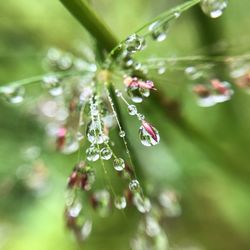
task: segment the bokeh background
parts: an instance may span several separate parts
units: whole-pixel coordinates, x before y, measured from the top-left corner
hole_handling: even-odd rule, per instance
[[[139,160],[144,181],[148,185],[177,190],[181,197],[182,216],[165,221],[166,231],[171,245],[183,249],[233,250],[238,249],[245,250],[250,249],[250,224],[249,220],[250,202],[249,192],[250,188],[250,135],[249,131],[250,125],[250,96],[238,88],[232,100],[209,108],[202,108],[198,106],[188,87],[184,77],[180,72],[174,72],[163,77],[157,82],[161,88],[162,94],[168,96],[179,108],[188,125],[175,122],[168,117],[166,110],[159,108],[153,98],[139,107],[158,129],[161,135],[161,145],[148,149],[144,147],[136,140],[138,124],[124,114],[135,154]],[[30,94],[22,106],[12,106],[0,100],[0,249],[13,250],[92,249],[129,249],[129,239],[133,234],[138,214],[132,211],[128,212],[125,220],[121,213],[116,212],[108,218],[96,219],[93,235],[80,247],[65,229],[63,219],[64,195],[66,179],[77,159],[77,154],[65,156],[48,147],[43,125],[36,119],[35,113],[30,111],[36,106],[39,90],[34,86],[29,90]],[[57,47],[70,51],[72,47],[81,42],[87,47],[93,44],[86,32],[58,1],[45,0],[41,1],[19,0],[0,1],[0,85],[6,83],[43,73],[42,60],[48,48]],[[233,55],[248,54],[250,41],[249,32],[250,21],[249,16],[250,0],[230,0],[229,5],[223,16],[216,20],[211,20],[205,17],[198,8],[194,8],[183,15],[173,27],[167,41],[161,44],[151,44],[142,56],[146,58],[158,56],[167,57],[217,53]],[[121,40],[151,18],[165,10],[182,2],[175,0],[126,0],[97,0],[91,1],[97,11]],[[224,70],[219,68],[216,73],[220,77],[228,77]],[[33,178],[24,180],[25,171],[31,171]],[[34,164],[30,167],[30,159]]]

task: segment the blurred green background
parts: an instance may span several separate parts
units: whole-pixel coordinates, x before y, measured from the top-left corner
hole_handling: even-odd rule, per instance
[[[165,94],[178,101],[184,118],[188,126],[172,122],[166,114],[166,110],[160,110],[152,98],[139,108],[159,130],[161,137],[160,145],[149,149],[142,146],[137,140],[133,141],[133,150],[140,162],[142,172],[146,183],[157,187],[174,189],[181,194],[182,215],[178,218],[166,220],[166,229],[171,245],[177,249],[240,250],[250,249],[250,223],[249,219],[250,205],[250,164],[250,119],[248,115],[250,110],[250,96],[243,91],[238,89],[231,101],[209,108],[202,108],[197,105],[184,79],[179,72],[169,75],[157,82]],[[77,159],[77,155],[66,156],[59,154],[47,147],[43,126],[35,119],[35,115],[26,111],[36,104],[38,92],[34,86],[23,107],[15,107],[0,101],[0,249],[13,250],[92,249],[129,249],[129,239],[132,235],[138,214],[130,211],[126,218],[121,213],[116,212],[108,218],[96,220],[93,234],[83,246],[79,246],[65,229],[63,219],[64,195],[66,179]],[[91,45],[91,40],[88,35],[57,0],[32,1],[28,0],[10,1],[0,1],[0,84],[43,73],[42,61],[47,49],[51,47],[58,47],[70,51],[75,44],[81,42]],[[248,53],[250,41],[249,32],[250,21],[249,16],[250,0],[237,1],[231,0],[225,14],[217,20],[211,20],[204,17],[197,7],[184,14],[172,29],[168,40],[161,44],[151,44],[142,57],[166,56],[165,57],[201,54],[209,54],[211,46],[218,41],[228,44],[223,53],[234,54]],[[156,15],[182,2],[175,0],[126,0],[96,0],[91,3],[121,40]],[[32,147],[38,155],[40,149],[38,168],[45,176],[46,180],[42,192],[38,191],[40,185],[35,182],[33,191],[23,184],[20,174],[30,156],[26,151]],[[130,139],[137,136],[137,122],[126,116]],[[223,76],[219,69],[217,74]]]

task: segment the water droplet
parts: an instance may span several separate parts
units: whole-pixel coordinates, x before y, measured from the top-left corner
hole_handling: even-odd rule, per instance
[[[133,198],[133,202],[139,212],[144,213],[145,213],[149,212],[151,208],[151,204],[150,200],[146,197],[142,197],[142,195],[138,192],[134,194]]]
[[[79,216],[80,213],[82,209],[82,206],[80,202],[77,201],[75,202],[68,208],[68,212],[71,217],[75,217]]]
[[[57,76],[53,75],[48,75],[43,77],[43,85],[47,90],[48,88],[48,92],[53,96],[57,96],[62,94],[63,92],[63,90],[60,84],[60,82]]]
[[[169,28],[169,23],[168,21],[163,23],[159,21],[157,21],[153,23],[149,26],[149,31],[153,32],[151,34],[151,35],[153,39],[159,42],[160,42],[164,41],[167,37],[168,32]]]
[[[99,122],[95,120],[93,120],[88,124],[86,132],[89,142],[94,143],[101,144],[105,142],[107,138],[100,129],[101,129],[100,126]]]
[[[129,114],[133,116],[137,114],[137,109],[135,105],[128,105],[128,110]]]
[[[113,165],[115,170],[118,171],[122,171],[125,167],[125,163],[123,159],[121,158],[118,158],[114,159]]]
[[[123,196],[117,196],[119,197],[115,197],[114,204],[116,208],[120,210],[125,208],[127,204],[126,202],[126,198]]]
[[[131,192],[136,192],[140,191],[140,185],[138,180],[134,179],[132,180],[131,180],[129,184],[129,188]]]
[[[101,158],[104,160],[109,160],[112,156],[112,152],[110,148],[106,147],[104,148],[102,148],[100,152]]]
[[[117,96],[117,97],[121,97],[122,96],[122,92],[117,89],[116,88],[115,92]]]
[[[228,0],[202,0],[201,3],[201,7],[203,12],[207,15],[212,18],[216,18],[220,17],[223,13],[225,8],[226,8],[228,4]]]
[[[87,159],[90,161],[97,161],[99,158],[99,151],[97,147],[93,145],[91,145],[86,151]]]
[[[24,98],[25,90],[23,87],[19,86],[5,86],[0,88],[0,95],[2,95],[4,99],[8,102],[12,104],[18,104],[22,102],[23,102]]]
[[[70,54],[64,53],[66,54],[63,54],[57,62],[57,65],[59,69],[63,70],[67,70],[71,68],[73,64],[72,56]]]
[[[138,51],[140,51],[144,49],[145,49],[146,45],[146,43],[144,37],[142,37],[136,34],[133,34],[131,35],[127,38],[125,42],[126,50],[130,53],[134,53]]]
[[[92,206],[96,209],[100,216],[105,217],[110,213],[111,198],[110,193],[106,190],[101,190],[96,192],[95,192],[92,197],[91,202],[92,200]]]
[[[143,125],[140,127],[139,132],[139,136],[141,143],[145,146],[153,146],[158,144],[160,140],[160,137],[158,131],[152,126],[148,123],[147,122],[143,122]]]
[[[150,89],[144,88],[139,88],[139,90],[142,96],[147,97],[151,96],[150,95]]]
[[[221,103],[230,100],[234,92],[232,89],[231,85],[230,83],[225,81],[221,81],[217,79],[212,79],[211,82],[212,87],[214,94],[214,99],[216,103]]]
[[[137,103],[141,103],[143,100],[142,96],[140,92],[140,88],[137,86],[129,86],[131,87],[127,87],[127,93],[133,102]]]
[[[124,132],[123,130],[119,132],[119,135],[121,138],[125,137],[126,134],[125,131]]]

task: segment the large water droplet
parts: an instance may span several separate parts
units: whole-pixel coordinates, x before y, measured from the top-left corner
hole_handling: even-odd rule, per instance
[[[101,149],[100,154],[102,159],[105,160],[109,160],[112,156],[112,152],[110,148],[106,147],[105,147]]]
[[[142,37],[136,34],[133,34],[131,35],[127,38],[125,42],[126,50],[130,53],[134,53],[138,51],[140,51],[144,49],[145,49],[146,45],[144,37]]]
[[[17,104],[21,103],[24,99],[25,89],[23,87],[19,86],[3,86],[5,87],[1,87],[0,91],[0,95],[2,95],[4,99],[8,102],[12,104]]]
[[[57,76],[53,75],[48,75],[43,77],[43,85],[47,90],[48,88],[48,92],[53,96],[57,96],[62,94],[63,92],[63,90],[60,84],[60,82]]]
[[[101,130],[100,126],[98,121],[93,120],[88,124],[86,132],[89,142],[94,143],[100,144],[104,143],[105,140],[106,142],[107,136],[105,136]]]
[[[158,144],[160,140],[159,132],[152,126],[150,124],[149,127],[146,127],[142,125],[139,130],[139,136],[141,143],[145,146],[153,146]]]
[[[127,204],[126,202],[126,198],[123,196],[117,196],[119,197],[115,197],[114,204],[116,208],[120,210],[125,208]]]
[[[97,161],[99,158],[99,152],[98,148],[94,145],[91,145],[86,151],[87,159],[90,161]]]
[[[163,23],[159,21],[157,21],[153,23],[148,27],[149,31],[151,31],[152,38],[157,41],[160,42],[164,41],[167,37],[169,27],[169,23],[168,21]]]
[[[137,86],[133,86],[131,87],[127,87],[127,93],[133,102],[137,103],[141,103],[143,100],[140,90],[141,89]]]
[[[125,163],[123,159],[121,158],[118,158],[114,159],[113,165],[115,170],[120,171],[122,171],[125,167]]]
[[[203,12],[207,15],[212,18],[216,18],[221,16],[222,15],[224,10],[227,6],[228,5],[228,1],[226,0],[202,0],[201,3],[201,7]]]

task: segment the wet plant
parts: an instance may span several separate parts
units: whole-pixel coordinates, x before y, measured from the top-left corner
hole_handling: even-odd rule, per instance
[[[168,240],[161,222],[166,217],[180,216],[181,210],[178,197],[175,192],[167,190],[151,192],[144,188],[138,171],[137,160],[131,147],[121,110],[121,104],[130,116],[137,120],[138,139],[143,146],[150,147],[155,146],[160,143],[160,133],[150,121],[150,117],[146,117],[139,110],[138,105],[155,93],[162,94],[156,80],[150,77],[153,73],[157,73],[158,77],[165,77],[166,72],[177,69],[186,75],[187,90],[195,96],[199,106],[208,107],[230,100],[233,96],[235,86],[249,90],[250,86],[249,67],[242,69],[241,65],[250,59],[249,55],[227,57],[223,56],[212,57],[202,56],[194,56],[179,58],[151,58],[142,62],[135,56],[146,49],[149,41],[160,43],[166,40],[170,34],[171,28],[183,13],[196,5],[200,4],[202,11],[211,18],[219,18],[227,6],[227,0],[190,0],[168,11],[164,12],[118,43],[113,35],[99,19],[86,1],[70,0],[61,0],[62,3],[83,26],[88,30],[95,40],[98,56],[93,53],[91,57],[74,54],[55,48],[49,50],[43,62],[48,70],[47,74],[14,82],[0,88],[0,94],[7,101],[13,104],[19,104],[25,100],[25,90],[29,85],[37,83],[51,96],[44,100],[38,107],[38,116],[42,115],[48,136],[53,139],[56,150],[66,154],[78,152],[78,159],[68,177],[64,215],[67,227],[71,230],[79,241],[83,241],[90,235],[93,223],[85,208],[86,204],[102,217],[108,216],[113,209],[124,210],[128,206],[133,206],[143,215],[136,234],[131,244],[133,249],[168,249]],[[221,64],[228,68],[233,84],[217,76],[214,69]],[[116,127],[118,136],[125,153],[121,155],[117,151],[110,134],[113,127]],[[94,162],[98,162],[102,169],[106,184],[100,189],[95,187],[96,172],[101,171]],[[116,174],[116,178],[120,178],[123,186],[121,191],[114,190],[108,174],[111,170]],[[113,169],[107,169],[106,161],[112,162]]]

